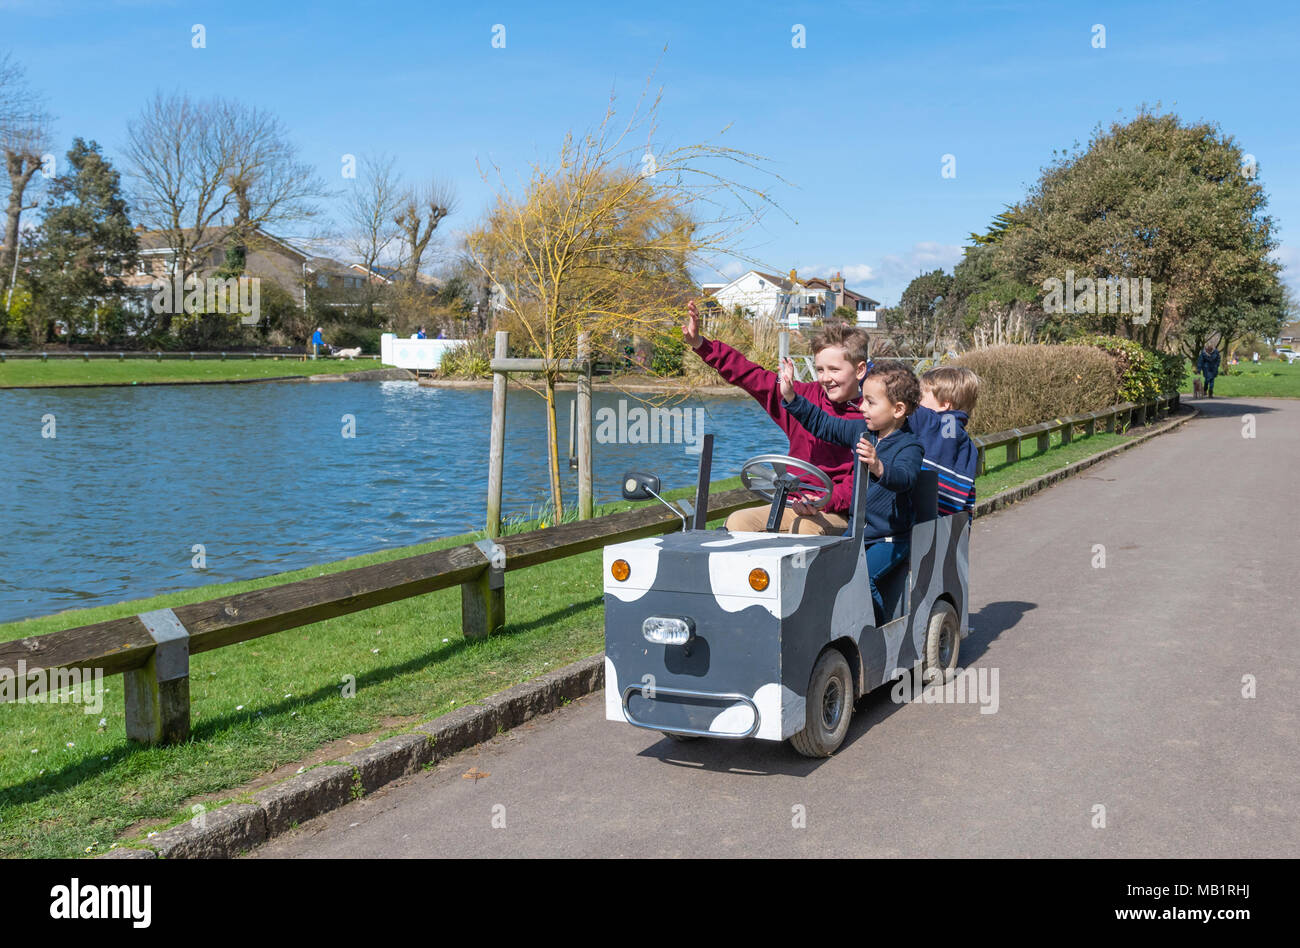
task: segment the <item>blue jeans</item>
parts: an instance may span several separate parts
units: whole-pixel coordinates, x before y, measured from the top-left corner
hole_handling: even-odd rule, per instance
[[[868,540],[866,546],[866,559],[869,576],[870,590],[875,608],[876,624],[879,625],[886,615],[886,607],[876,581],[876,577],[882,575],[909,558],[910,550],[910,542],[906,540],[891,542]]]

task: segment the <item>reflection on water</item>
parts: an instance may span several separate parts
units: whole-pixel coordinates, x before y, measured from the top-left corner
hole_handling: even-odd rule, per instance
[[[483,528],[491,405],[490,391],[420,388],[409,382],[315,383],[0,391],[0,501],[5,527],[0,543],[0,621],[131,599],[208,583],[250,578]],[[544,449],[546,425],[542,398],[513,388],[509,394],[503,514],[526,514],[549,499]],[[751,399],[691,399],[681,407],[702,409],[706,432],[715,433],[714,479],[735,475],[748,456],[787,449],[786,437]],[[658,472],[666,488],[693,485],[698,458],[681,444],[596,443],[592,448],[596,501],[617,500],[622,472],[637,469]],[[576,503],[576,476],[566,466],[568,406],[573,394],[565,392],[558,405],[566,504]],[[619,397],[635,410],[634,397],[597,391],[592,408],[617,410]],[[43,416],[54,415],[54,438],[42,438]],[[346,414],[355,418],[355,438],[345,438]],[[190,566],[201,544],[207,569]]]

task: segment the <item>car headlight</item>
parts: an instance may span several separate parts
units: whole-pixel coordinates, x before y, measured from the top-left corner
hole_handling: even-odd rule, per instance
[[[644,619],[642,629],[644,638],[651,643],[669,645],[678,645],[687,644],[694,634],[694,622],[688,618],[652,616]]]

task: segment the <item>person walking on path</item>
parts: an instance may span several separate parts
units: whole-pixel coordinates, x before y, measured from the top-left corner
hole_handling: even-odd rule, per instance
[[[1207,397],[1213,397],[1214,380],[1218,373],[1220,362],[1220,353],[1207,341],[1202,352],[1197,355],[1196,370],[1202,374],[1204,381],[1205,393]]]
[[[314,361],[317,357],[318,347],[324,344],[322,328],[318,326],[311,338],[312,354],[312,358]]]

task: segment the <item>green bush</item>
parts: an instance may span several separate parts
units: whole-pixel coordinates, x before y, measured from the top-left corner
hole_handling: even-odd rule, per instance
[[[1118,379],[1117,401],[1142,402],[1177,391],[1184,374],[1184,362],[1181,356],[1155,352],[1145,349],[1137,342],[1119,337],[1099,334],[1089,334],[1069,340],[1069,345],[1094,347],[1104,352],[1114,360]]]
[[[653,373],[660,376],[680,376],[683,371],[683,362],[685,343],[680,331],[675,329],[674,331],[657,337],[653,340],[653,353],[650,366]]]
[[[335,348],[350,348],[361,347],[363,354],[377,354],[380,350],[381,330],[347,325],[335,325],[326,327],[325,337]]]
[[[494,334],[486,333],[444,353],[440,364],[439,375],[445,378],[459,378],[470,379],[491,377],[490,363],[493,356],[495,345]]]
[[[1116,402],[1117,378],[1113,360],[1106,353],[1083,346],[1057,345],[1004,345],[966,352],[951,363],[972,369],[981,378],[978,399],[967,429],[971,435],[986,434],[1051,420],[1062,416],[1101,409]]]

